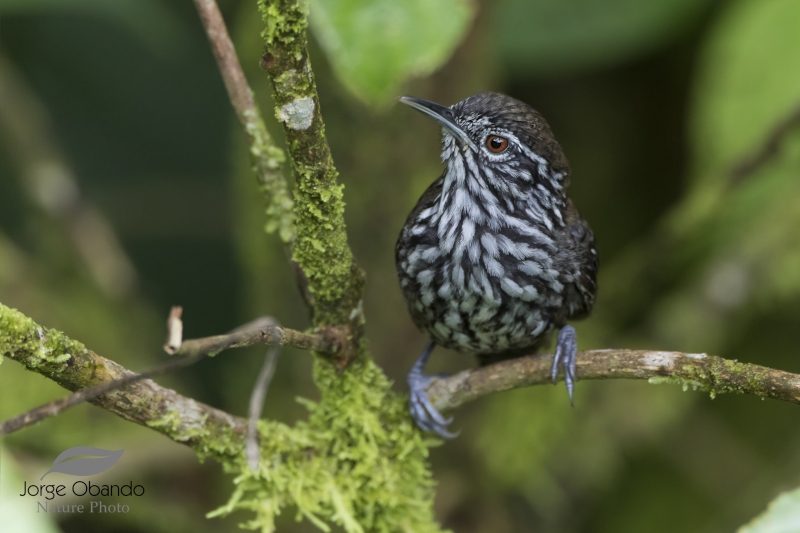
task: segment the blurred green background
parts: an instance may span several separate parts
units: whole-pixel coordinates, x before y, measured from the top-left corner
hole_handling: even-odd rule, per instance
[[[577,326],[581,348],[627,347],[703,352],[800,373],[800,120],[795,120],[766,162],[745,175],[737,170],[800,105],[800,3],[796,0],[498,0],[312,0],[312,58],[331,147],[345,187],[350,242],[368,277],[365,306],[369,339],[375,358],[403,391],[405,374],[426,342],[408,318],[394,272],[394,240],[420,193],[440,174],[439,131],[430,121],[392,103],[398,94],[413,94],[449,105],[481,90],[500,90],[528,102],[547,117],[573,168],[571,196],[596,233],[601,259],[600,293],[593,317]],[[192,3],[151,0],[2,0],[0,15],[0,302],[71,335],[102,355],[139,370],[163,358],[164,324],[170,305],[183,305],[186,338],[222,333],[257,315],[270,314],[298,330],[309,324],[277,237],[263,233],[265,218],[243,141]],[[718,397],[645,382],[580,382],[572,410],[561,387],[540,387],[495,395],[456,412],[461,437],[432,451],[439,520],[454,532],[732,532],[763,510],[780,492],[800,486],[800,412],[796,406],[741,396]],[[116,532],[235,531],[246,515],[206,521],[203,514],[228,500],[232,484],[214,463],[199,464],[191,450],[85,404],[3,440],[0,521],[13,531]],[[20,479],[35,479],[61,450],[79,444],[127,451],[110,476],[136,479],[148,492],[127,515],[64,515],[49,524],[14,504]],[[262,350],[232,352],[158,380],[189,396],[242,416]],[[250,81],[278,140],[267,77],[259,69],[261,23],[254,0],[227,0],[220,2]],[[287,422],[305,415],[295,396],[314,397],[310,355],[285,350],[267,400],[266,415]],[[58,386],[7,361],[0,366],[0,420],[65,394]],[[440,350],[430,370],[451,372],[475,364],[468,358]],[[279,531],[317,531],[286,512]]]

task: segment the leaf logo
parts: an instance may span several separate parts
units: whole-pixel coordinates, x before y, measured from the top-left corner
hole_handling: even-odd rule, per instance
[[[50,473],[55,472],[76,476],[88,476],[97,474],[105,471],[112,467],[120,458],[124,451],[124,449],[113,451],[87,446],[77,446],[64,451],[55,459],[51,468],[39,479],[41,480]]]

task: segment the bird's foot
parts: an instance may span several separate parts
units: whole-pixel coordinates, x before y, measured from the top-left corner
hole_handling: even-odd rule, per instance
[[[410,414],[418,426],[425,431],[432,431],[444,438],[449,439],[455,438],[459,434],[448,431],[447,426],[452,422],[453,418],[446,418],[434,407],[427,394],[426,390],[434,376],[424,374],[425,366],[435,345],[431,342],[419,358],[408,375],[407,380],[410,391]]]
[[[567,324],[559,331],[554,359],[551,372],[553,383],[556,384],[559,367],[563,368],[564,374],[564,380],[569,396],[570,404],[574,406],[573,399],[573,393],[577,377],[576,370],[577,348],[577,336],[573,327]]]

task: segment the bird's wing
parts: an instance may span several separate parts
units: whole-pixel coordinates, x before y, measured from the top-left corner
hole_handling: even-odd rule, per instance
[[[568,309],[568,318],[581,318],[587,316],[591,311],[597,294],[597,275],[599,263],[594,236],[587,222],[581,218],[579,213],[570,200],[567,207],[566,226],[562,248],[565,261],[574,266],[571,279],[566,285],[567,289],[566,302]]]

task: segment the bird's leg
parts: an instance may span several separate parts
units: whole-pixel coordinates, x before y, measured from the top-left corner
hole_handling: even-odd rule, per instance
[[[449,432],[446,427],[452,422],[453,418],[445,418],[432,404],[426,392],[427,387],[433,378],[423,372],[436,344],[431,340],[412,368],[407,377],[407,381],[410,391],[410,414],[419,427],[426,431],[433,431],[444,438],[454,438],[459,434]]]
[[[554,359],[551,372],[553,383],[556,384],[559,367],[563,368],[565,384],[569,395],[570,404],[573,405],[573,393],[576,380],[577,382],[576,371],[577,347],[577,336],[573,326],[567,325],[560,330],[558,335]]]

